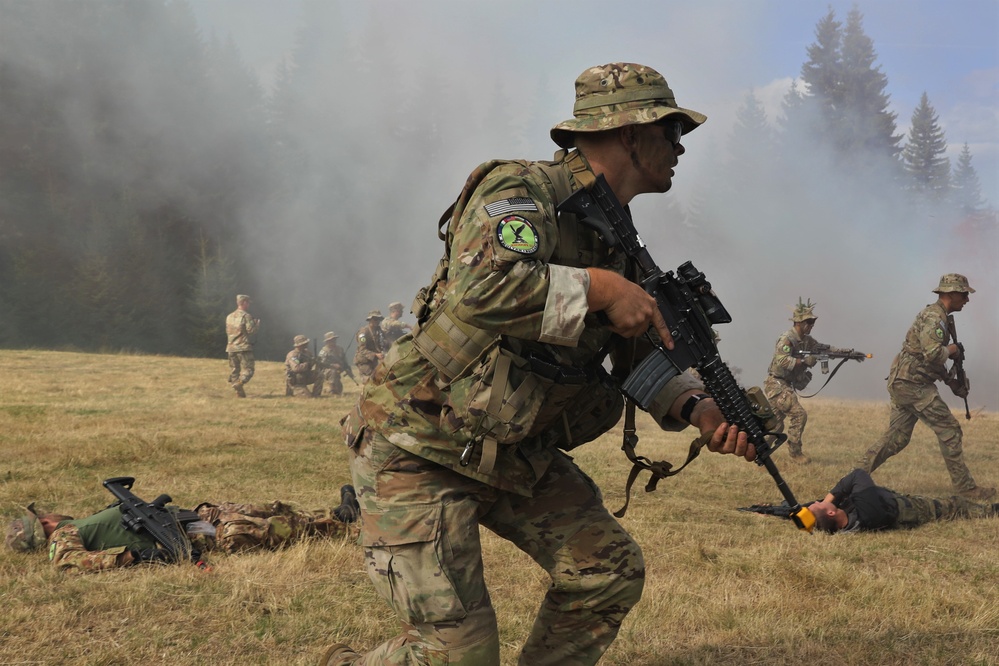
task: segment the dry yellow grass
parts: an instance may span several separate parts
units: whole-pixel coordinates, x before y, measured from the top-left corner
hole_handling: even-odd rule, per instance
[[[679,476],[662,482],[654,495],[637,490],[623,523],[644,548],[649,573],[645,593],[602,663],[611,665],[722,664],[998,664],[999,624],[999,519],[928,525],[915,531],[845,536],[804,535],[778,519],[737,512],[737,506],[781,500],[768,474],[754,464],[706,453]],[[244,400],[236,400],[225,383],[227,365],[221,360],[0,350],[0,509],[9,519],[21,504],[36,500],[42,508],[84,516],[112,501],[99,482],[113,475],[135,476],[135,492],[147,499],[166,491],[183,507],[205,500],[264,501],[283,498],[311,508],[334,504],[349,476],[336,422],[357,394],[349,379],[345,398],[307,401],[284,398],[282,367],[262,362]],[[395,633],[395,621],[368,583],[359,549],[353,543],[313,541],[280,552],[213,556],[211,574],[184,566],[119,570],[98,575],[66,576],[51,569],[43,554],[0,553],[0,664],[61,663],[92,664],[309,664],[336,639],[364,648]],[[792,467],[781,452],[776,459],[788,483],[802,501],[823,495],[887,424],[888,404],[815,399],[805,403],[810,415],[805,447],[814,464]],[[486,571],[500,620],[503,664],[513,664],[547,583],[544,573],[512,546],[486,533]],[[919,425],[911,446],[877,472],[876,480],[901,492],[948,495],[950,485],[931,432]],[[575,452],[576,461],[598,482],[612,511],[621,506],[628,464],[619,450],[619,431]],[[982,484],[999,484],[999,417],[984,412],[965,423],[966,459]],[[680,462],[691,435],[662,434],[646,419],[639,427],[642,452]]]

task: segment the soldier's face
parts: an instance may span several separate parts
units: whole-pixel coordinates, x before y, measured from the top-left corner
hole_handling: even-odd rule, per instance
[[[957,312],[962,310],[964,306],[970,299],[970,294],[963,292],[950,292],[946,295],[949,296],[947,306],[949,312]]]
[[[636,127],[636,146],[633,156],[633,163],[644,181],[644,192],[664,193],[672,187],[672,178],[675,174],[673,169],[678,163],[678,157],[686,151],[680,142],[681,126],[678,121],[669,120],[653,124]]]

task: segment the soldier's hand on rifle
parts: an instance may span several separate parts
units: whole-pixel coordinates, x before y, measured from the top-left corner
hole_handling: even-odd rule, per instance
[[[804,365],[808,367],[812,367],[816,364],[817,360],[815,356],[807,356],[803,358],[802,357],[801,361]]]
[[[603,312],[610,322],[609,329],[615,333],[627,338],[642,336],[650,326],[654,327],[667,349],[674,349],[674,343],[655,299],[639,286],[614,272],[597,268],[586,268],[590,278],[590,284],[587,294],[587,304],[590,312]]]
[[[956,376],[952,376],[947,379],[947,384],[954,394],[956,396],[963,399],[969,395],[970,391],[970,380],[966,375],[963,383]]]
[[[963,360],[963,351],[960,345],[952,343],[947,346],[949,358],[957,360]]]
[[[755,448],[748,440],[747,434],[739,430],[737,426],[730,426],[713,399],[707,398],[697,403],[690,415],[690,423],[700,430],[702,437],[711,437],[706,446],[710,451],[723,454],[733,454],[752,462],[756,456]],[[685,401],[688,394],[684,394],[676,402]]]

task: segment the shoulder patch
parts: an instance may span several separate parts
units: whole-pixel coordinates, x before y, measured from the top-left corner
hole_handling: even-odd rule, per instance
[[[790,353],[791,352],[791,348],[789,345],[785,345],[782,347],[782,351],[786,353]]]
[[[944,339],[944,332],[942,328],[938,326],[935,330],[935,334],[937,338],[942,339],[940,340]]]
[[[513,197],[493,202],[484,206],[484,209],[490,217],[494,217],[516,211],[524,211],[537,212],[538,208],[532,199],[527,197]]]
[[[517,215],[509,215],[501,220],[497,227],[497,237],[501,245],[508,250],[523,254],[531,254],[537,251],[539,246],[539,239],[535,228],[529,220]]]

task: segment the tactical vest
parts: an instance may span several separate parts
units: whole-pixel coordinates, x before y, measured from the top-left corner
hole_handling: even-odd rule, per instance
[[[573,183],[584,188],[594,177],[579,152],[559,151],[552,162],[493,161],[483,164],[470,176],[456,202],[444,212],[438,224],[438,237],[445,242],[445,250],[430,284],[419,291],[411,307],[418,320],[413,332],[413,345],[438,371],[437,385],[447,394],[447,402],[442,406],[441,427],[452,438],[467,446],[461,462],[465,465],[472,446],[483,445],[479,468],[484,474],[494,467],[497,444],[512,444],[545,431],[559,417],[565,418],[566,408],[585,387],[603,386],[606,373],[600,365],[602,355],[584,369],[560,362],[558,349],[551,345],[517,340],[461,322],[443,296],[450,262],[451,224],[455,209],[463,210],[479,185],[492,170],[504,164],[516,163],[527,167],[548,183],[552,202],[561,202],[573,192]],[[606,261],[609,250],[594,233],[580,233],[575,215],[558,215],[559,240],[549,262],[572,267],[599,265]],[[620,409],[604,418],[612,426],[620,416]],[[574,444],[566,422],[564,443]],[[611,386],[607,393],[620,397]],[[612,398],[603,402],[616,405]]]

